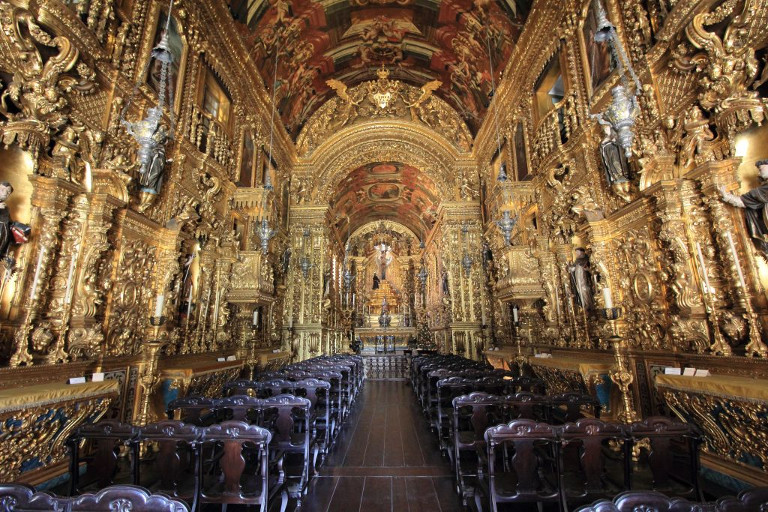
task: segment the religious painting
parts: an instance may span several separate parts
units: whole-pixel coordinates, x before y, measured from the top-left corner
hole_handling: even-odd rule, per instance
[[[520,121],[516,126],[514,138],[514,147],[515,161],[517,181],[527,181],[533,178],[532,177],[529,172],[527,151],[524,122]]]
[[[243,137],[243,142],[241,154],[240,171],[239,175],[238,186],[245,187],[250,187],[254,186],[253,179],[254,179],[255,157],[256,155],[254,141],[250,131],[246,130]]]
[[[494,86],[498,82],[531,9],[532,0],[493,0],[486,2],[470,0],[445,0],[441,2],[417,2],[413,0],[353,0],[343,3],[324,3],[311,0],[229,0],[230,11],[249,36],[251,54],[270,92],[274,92],[281,120],[293,136],[297,136],[307,119],[335,92],[325,82],[331,78],[343,81],[347,88],[376,78],[376,71],[384,66],[390,70],[392,79],[404,80],[419,86],[434,80],[443,82],[436,94],[453,106],[469,123],[472,130],[478,129],[490,103]]]
[[[558,107],[566,94],[564,78],[561,68],[560,54],[558,50],[551,58],[540,75],[535,82],[534,91],[535,112],[538,122],[542,119],[550,112]]]
[[[184,55],[185,45],[179,31],[179,25],[175,17],[171,16],[170,24],[168,27],[168,39],[169,47],[173,60],[170,70],[169,84],[171,88],[172,96],[175,100],[174,109],[178,110],[180,98],[179,92],[182,85],[180,82],[184,79],[180,72]],[[148,74],[146,78],[147,83],[154,92],[158,94],[160,87],[160,79],[161,63],[153,58],[150,63]],[[165,30],[168,19],[167,11],[160,9],[157,19],[152,47],[153,48],[159,43]]]
[[[383,201],[394,200],[398,198],[400,194],[400,189],[396,184],[388,183],[377,183],[368,188],[368,194],[369,198],[375,201]]]
[[[582,34],[586,56],[586,60],[588,67],[589,84],[592,92],[596,91],[605,81],[615,68],[615,63],[611,55],[609,44],[605,41],[601,42],[597,42],[593,39],[598,27],[597,15],[594,2],[591,2],[582,29]]]

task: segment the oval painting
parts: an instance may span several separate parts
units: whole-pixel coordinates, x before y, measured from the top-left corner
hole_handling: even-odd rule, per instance
[[[393,174],[398,172],[397,166],[392,164],[377,164],[370,168],[370,173],[379,175],[384,174]]]
[[[381,201],[394,200],[400,196],[400,189],[396,184],[388,183],[380,183],[372,185],[368,189],[368,195],[371,200]]]

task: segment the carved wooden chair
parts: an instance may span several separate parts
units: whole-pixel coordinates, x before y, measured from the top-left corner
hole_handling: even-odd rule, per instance
[[[271,396],[276,396],[281,394],[290,393],[292,389],[292,382],[288,380],[275,378],[263,381],[260,384],[259,395],[258,393],[259,398],[267,398]]]
[[[200,493],[199,500],[201,504],[212,503],[225,505],[234,504],[257,505],[262,512],[267,510],[269,499],[281,491],[281,483],[278,479],[270,483],[270,475],[268,447],[272,438],[271,434],[267,429],[239,421],[227,421],[205,428],[202,433],[203,446],[210,445],[217,455],[211,468],[200,467],[199,479],[200,483]],[[287,503],[287,497],[283,494],[282,511]],[[273,472],[273,476],[277,479],[277,472]]]
[[[636,452],[639,452],[638,463],[634,465],[630,483],[630,489],[650,489],[679,496],[687,496],[700,502],[703,498],[699,482],[699,450],[701,439],[698,429],[692,424],[678,422],[666,417],[656,416],[630,425],[627,431]],[[687,468],[687,473],[682,478],[678,476],[684,473],[680,468]]]
[[[177,419],[185,423],[200,426],[210,425],[216,421],[213,411],[217,406],[219,399],[197,396],[190,396],[173,400],[168,404],[166,412],[168,419]]]
[[[478,475],[482,476],[484,469],[478,457],[478,452],[482,453],[486,451],[485,432],[490,426],[510,421],[507,404],[508,397],[494,395],[482,392],[474,392],[453,399],[453,418],[451,430],[452,447],[452,461],[455,472],[457,489],[466,507],[467,500],[473,493],[476,486]]]
[[[241,421],[253,424],[258,424],[262,421],[260,415],[263,399],[253,397],[246,395],[235,395],[218,400],[215,412],[216,417],[220,421],[228,421],[230,420]]]
[[[311,458],[316,460],[318,448],[311,434],[314,429],[311,424],[311,404],[308,399],[291,395],[280,395],[262,400],[262,426],[268,429],[272,434],[272,439],[270,444],[271,460],[284,459],[283,466],[285,473],[287,491],[289,496],[297,500],[297,506],[300,506],[302,497],[306,492],[309,481]]]
[[[46,492],[36,492],[32,487],[22,484],[10,484],[0,484],[0,512],[28,511],[31,512],[43,511],[48,512],[63,512],[68,510],[68,500],[65,498],[59,498]]]
[[[139,450],[138,445],[139,428],[115,421],[102,421],[97,423],[81,426],[67,441],[70,451],[70,496],[90,489],[101,489],[116,483],[138,483]],[[80,465],[83,461],[86,465],[85,475],[80,476]],[[128,459],[120,456],[127,451]]]
[[[142,487],[130,485],[112,486],[95,493],[85,494],[69,499],[69,512],[185,512],[190,511],[185,503],[161,494],[152,494]]]
[[[544,381],[540,379],[531,377],[517,377],[512,380],[512,382],[516,388],[515,392],[531,392],[537,394],[544,394],[546,391],[546,385]]]
[[[331,385],[328,395],[328,400],[330,428],[330,442],[333,443],[339,433],[343,420],[341,413],[342,409],[341,381],[342,377],[341,373],[332,371],[320,371],[311,373],[310,376],[303,378],[315,378],[327,382]]]
[[[192,510],[197,510],[197,499],[199,492],[199,483],[200,445],[202,438],[202,428],[175,420],[166,420],[142,427],[139,436],[139,442],[146,448],[142,451],[148,455],[141,461],[139,483],[154,492],[160,491],[190,504]]]
[[[261,382],[259,381],[244,379],[238,379],[238,380],[226,382],[223,386],[223,396],[240,395],[257,396],[261,386]]]
[[[477,380],[460,377],[449,377],[438,381],[436,387],[436,402],[430,415],[432,419],[431,427],[437,434],[441,450],[447,450],[450,436],[452,417],[453,419],[453,399],[471,393],[472,391],[479,390],[477,386]]]
[[[599,420],[586,418],[564,425],[560,433],[560,483],[563,510],[567,511],[572,503],[583,504],[591,502],[598,498],[608,498],[628,488],[629,478],[630,444],[625,435],[622,425],[615,423],[606,423]],[[618,447],[622,456],[618,458],[612,455],[612,447]]]
[[[637,512],[642,511],[665,512],[715,512],[716,508],[715,503],[696,503],[680,498],[671,498],[661,493],[653,491],[626,491],[617,495],[611,500],[599,500],[590,505],[579,508],[577,512]],[[726,512],[746,512],[743,508]],[[759,512],[756,508],[753,512]]]
[[[577,421],[582,418],[589,417],[600,418],[601,406],[598,400],[590,395],[586,395],[578,392],[568,392],[549,397],[551,404],[550,415],[547,422],[554,424],[562,424]]]
[[[548,397],[529,392],[519,392],[509,396],[507,405],[511,419],[528,419],[542,422],[546,422],[549,416],[550,402]]]
[[[509,423],[492,427],[486,430],[485,437],[487,448],[487,474],[478,479],[478,488],[475,493],[475,503],[479,511],[484,510],[483,504],[487,499],[491,511],[496,512],[506,504],[529,503],[536,503],[541,511],[545,502],[560,503],[560,494],[558,484],[558,475],[559,447],[557,427],[529,420],[515,420]]]
[[[332,423],[330,413],[331,409],[330,396],[331,386],[330,382],[314,378],[309,378],[293,382],[290,390],[293,395],[306,398],[310,401],[311,413],[311,425],[313,425],[316,431],[312,433],[312,437],[316,438],[321,456],[321,463],[328,454],[330,447],[330,434],[335,425]]]

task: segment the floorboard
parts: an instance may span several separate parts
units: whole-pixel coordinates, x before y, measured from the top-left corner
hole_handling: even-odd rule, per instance
[[[446,458],[440,455],[435,435],[431,432],[409,385],[404,381],[371,380],[367,381],[319,475],[313,480],[303,501],[302,512],[458,512],[464,509],[454,489],[452,472]],[[289,510],[296,506],[290,503]]]

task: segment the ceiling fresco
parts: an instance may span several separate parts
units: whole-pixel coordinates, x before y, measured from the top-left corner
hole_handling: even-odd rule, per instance
[[[364,81],[376,79],[376,71],[384,66],[390,70],[392,78],[420,87],[435,79],[443,83],[436,93],[459,112],[473,131],[479,127],[488,105],[492,88],[488,52],[490,46],[496,82],[514,47],[533,0],[230,0],[230,9],[269,90],[276,82],[275,100],[286,128],[294,137],[312,113],[335,93],[325,82],[333,77],[351,87]]]
[[[432,228],[436,220],[438,198],[435,185],[431,179],[414,167],[399,163],[389,162],[368,164],[354,170],[340,182],[331,202],[331,214],[335,225],[341,234],[352,233],[360,227],[372,221],[381,219],[397,221],[411,230],[422,239]]]

